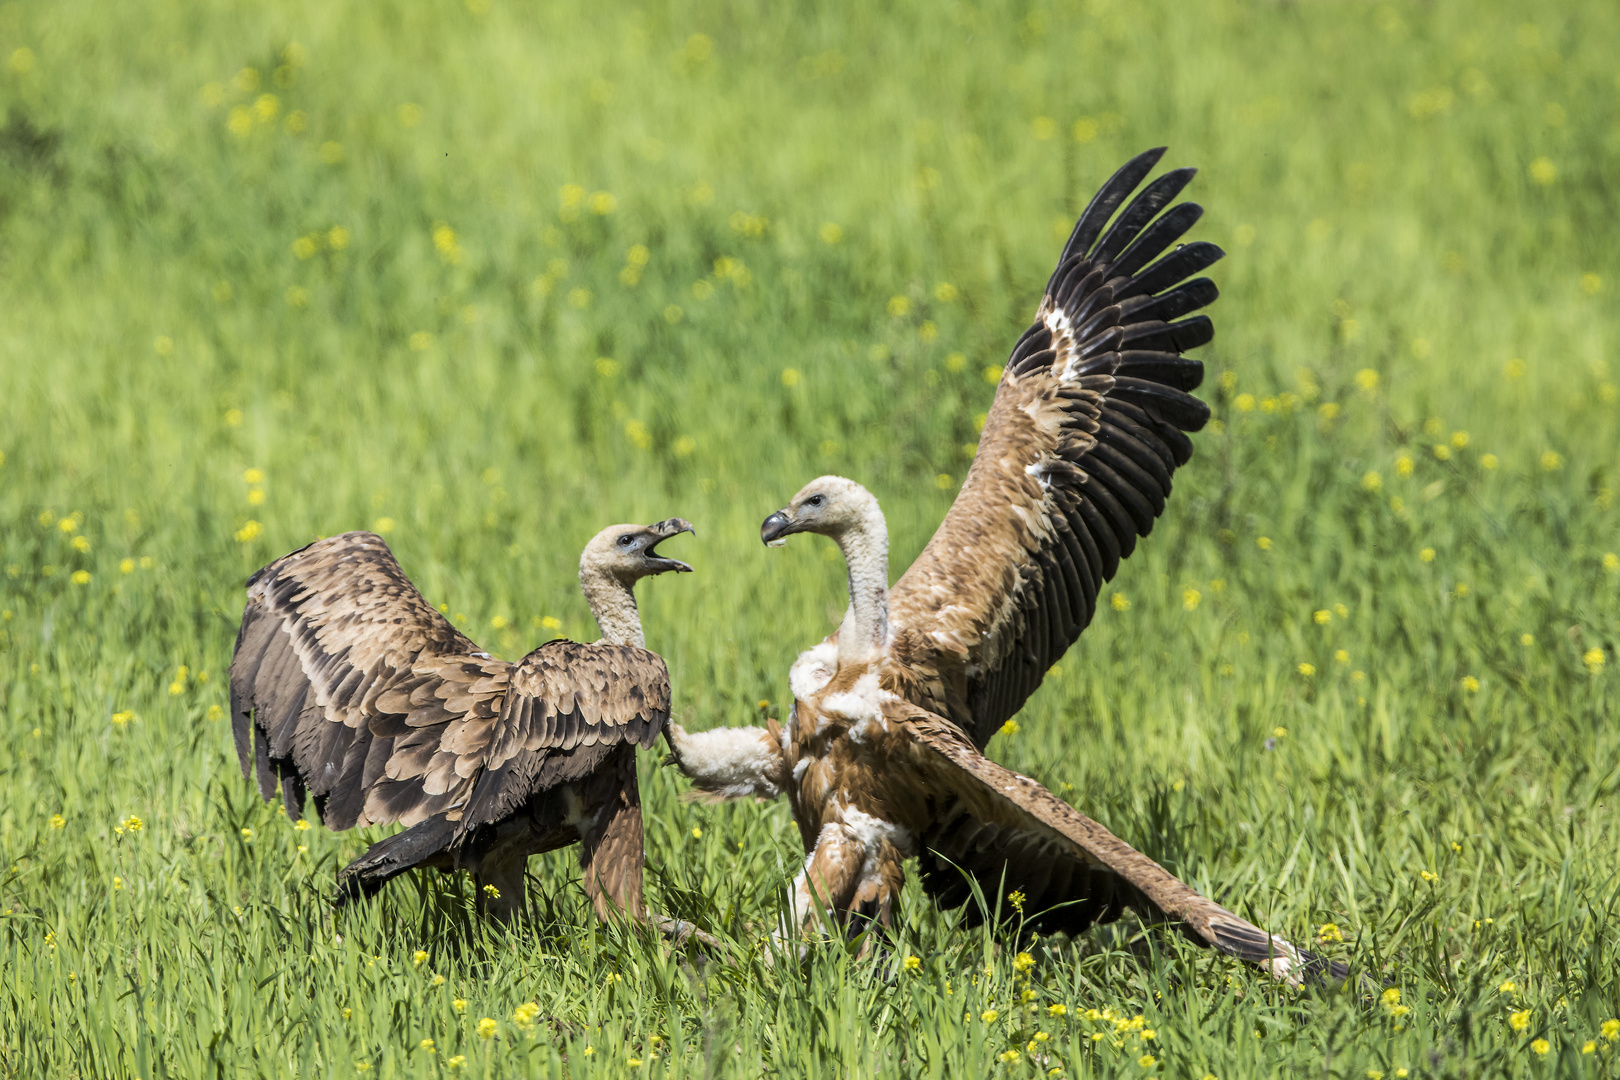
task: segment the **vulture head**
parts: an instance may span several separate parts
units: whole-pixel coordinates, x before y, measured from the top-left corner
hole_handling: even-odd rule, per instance
[[[787,506],[766,518],[761,527],[761,540],[768,546],[782,546],[787,536],[797,533],[816,533],[840,540],[852,532],[882,528],[882,517],[876,498],[860,484],[842,477],[829,475],[820,477],[804,486]]]
[[[601,531],[587,544],[581,557],[580,568],[582,578],[593,572],[611,577],[628,586],[645,577],[667,572],[691,572],[693,568],[684,562],[662,556],[655,550],[660,543],[682,532],[696,533],[690,522],[679,518],[672,518],[651,525],[623,524],[611,526]]]

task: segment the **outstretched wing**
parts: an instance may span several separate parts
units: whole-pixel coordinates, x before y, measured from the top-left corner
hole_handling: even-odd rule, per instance
[[[1342,967],[1328,968],[1319,958],[1263,930],[1208,899],[1034,781],[986,759],[952,722],[900,702],[885,706],[891,720],[915,740],[917,774],[932,802],[929,826],[920,838],[920,884],[941,907],[958,907],[971,897],[970,877],[988,899],[1013,890],[1022,894],[1027,927],[1035,931],[1077,933],[1095,923],[1111,921],[1129,906],[1149,922],[1171,922],[1192,940],[1255,964],[1290,983],[1323,971],[1342,976]],[[967,915],[981,921],[985,914],[975,907]]]
[[[522,659],[511,674],[510,689],[490,740],[484,768],[463,817],[463,831],[502,820],[538,792],[591,775],[615,752],[626,747],[650,748],[669,717],[670,689],[668,671],[661,657],[642,648],[600,643],[587,645],[559,639],[538,648]]]
[[[1073,230],[1032,324],[1010,355],[964,486],[931,542],[891,592],[891,614],[899,657],[949,684],[965,685],[970,733],[979,747],[1019,708],[1093,617],[1100,589],[1162,512],[1174,470],[1188,460],[1193,447],[1184,433],[1204,426],[1208,407],[1188,393],[1202,381],[1203,365],[1179,354],[1212,339],[1208,317],[1180,318],[1216,299],[1216,287],[1206,278],[1183,280],[1221,258],[1221,249],[1203,241],[1179,246],[1159,257],[1199,219],[1202,208],[1187,202],[1159,214],[1191,179],[1194,169],[1173,170],[1146,186],[1104,232],[1105,224],[1161,157],[1163,148],[1143,153],[1119,170],[1093,199]]]
[[[512,666],[483,652],[419,595],[379,536],[364,531],[322,539],[263,568],[249,580],[247,601],[231,664],[232,731],[245,777],[254,764],[262,797],[272,799],[279,779],[288,813],[300,817],[305,790],[315,795],[322,820],[333,829],[398,821],[409,826],[465,800],[493,731]]]

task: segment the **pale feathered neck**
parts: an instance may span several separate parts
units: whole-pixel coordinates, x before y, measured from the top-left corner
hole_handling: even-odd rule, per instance
[[[615,575],[588,564],[581,564],[580,585],[602,634],[601,642],[645,648],[645,640],[631,585]]]
[[[840,664],[870,660],[887,646],[890,632],[888,614],[888,538],[885,520],[876,497],[863,491],[865,498],[858,520],[832,536],[839,546],[846,561],[850,604],[841,627],[838,646]]]

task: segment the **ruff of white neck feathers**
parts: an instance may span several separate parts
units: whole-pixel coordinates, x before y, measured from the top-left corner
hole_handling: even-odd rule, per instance
[[[602,642],[646,648],[643,631],[631,585],[610,574],[588,566],[582,566],[580,573],[581,587],[602,634]]]
[[[839,662],[870,660],[883,650],[889,639],[888,596],[888,538],[885,520],[876,498],[868,493],[860,520],[835,536],[847,564],[850,606],[840,631],[839,646]]]

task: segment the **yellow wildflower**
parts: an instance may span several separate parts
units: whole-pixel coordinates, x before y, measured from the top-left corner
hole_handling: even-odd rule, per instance
[[[1336,923],[1327,923],[1320,926],[1317,937],[1320,943],[1324,944],[1339,943],[1344,940],[1341,928]]]
[[[255,520],[250,520],[234,533],[236,540],[241,543],[247,543],[259,537],[263,531],[263,525]]]
[[[1412,475],[1415,467],[1414,459],[1408,454],[1403,453],[1396,459],[1396,470],[1398,475],[1402,477],[1408,477]]]
[[[254,830],[250,827],[242,827],[240,830],[241,837],[244,843],[251,843],[254,837]]]
[[[1321,625],[1326,625],[1330,623],[1332,618],[1332,613],[1328,610],[1318,610],[1313,613],[1313,618],[1316,624]]]
[[[457,998],[452,1000],[452,1008],[458,1014],[464,1014],[468,1004],[465,999]]]
[[[1111,605],[1114,610],[1122,612],[1130,609],[1131,603],[1129,599],[1122,593],[1115,592],[1111,597]]]
[[[1480,463],[1483,468],[1490,470],[1496,469],[1500,461],[1495,454],[1487,453],[1480,457]]]
[[[1592,674],[1598,674],[1605,665],[1606,657],[1603,648],[1594,647],[1583,654],[1583,662]]]
[[[1183,606],[1185,610],[1192,611],[1196,609],[1201,601],[1202,595],[1200,591],[1194,588],[1188,588],[1183,591],[1182,598]]]
[[[1066,1015],[1067,1009],[1065,1005],[1060,1003],[1056,1003],[1048,1006],[1047,1011],[1048,1015],[1054,1017],[1060,1017]]]
[[[1144,1069],[1151,1068],[1157,1064],[1157,1060],[1151,1055],[1144,1054],[1138,1061],[1138,1065]]]
[[[1301,676],[1310,677],[1314,676],[1316,672],[1314,665],[1307,662],[1302,662],[1297,665],[1297,671]]]
[[[914,955],[908,955],[902,963],[906,971],[916,971],[920,969],[922,965],[920,958]]]
[[[1014,890],[1008,894],[1007,899],[1016,912],[1022,913],[1026,897],[1022,891],[1018,890]],[[990,974],[988,967],[986,973]]]
[[[492,899],[499,899],[501,894],[498,888],[492,884],[487,884],[483,887],[483,891]]]
[[[999,1015],[997,1011],[993,1009],[987,1009],[981,1013],[980,1017],[982,1021],[988,1024],[995,1022]]]
[[[1553,450],[1547,450],[1541,455],[1539,460],[1541,468],[1545,471],[1555,471],[1561,468],[1563,461],[1562,455]]]
[[[1436,556],[1435,550],[1431,547],[1425,547],[1419,553],[1420,560],[1426,563],[1432,563]]]
[[[1021,728],[1015,719],[1009,719],[999,728],[999,733],[1010,737],[1018,734]]]
[[[433,1039],[429,1038],[424,1038],[419,1044],[420,1049],[430,1054],[435,1053],[435,1044]]]
[[[1620,1019],[1611,1018],[1603,1022],[1600,1026],[1600,1034],[1607,1042],[1614,1042],[1620,1039]]]
[[[119,567],[120,572],[124,574],[128,574],[133,572],[136,566],[134,558],[125,558],[120,560]]]
[[[493,1038],[498,1029],[498,1023],[493,1018],[485,1017],[478,1022],[476,1030],[478,1035],[485,1039]]]
[[[1016,1050],[1007,1050],[999,1055],[999,1060],[1004,1063],[1010,1063],[1020,1060],[1021,1054]]]
[[[1376,493],[1381,490],[1382,484],[1381,474],[1376,471],[1367,471],[1362,478],[1362,487],[1367,491]]]
[[[1019,952],[1015,957],[1013,964],[1015,971],[1022,973],[1026,972],[1035,965],[1035,961],[1031,954],[1024,952]]]
[[[1348,663],[1350,659],[1348,651],[1344,649],[1337,649],[1334,654],[1335,661],[1339,663]]]
[[[1545,1038],[1534,1040],[1530,1045],[1530,1049],[1539,1056],[1544,1056],[1550,1051],[1550,1043]]]
[[[466,1056],[457,1054],[446,1060],[446,1067],[452,1070],[458,1070],[464,1067],[466,1060]]]
[[[1261,551],[1270,551],[1273,546],[1273,541],[1268,537],[1262,536],[1257,539],[1257,545]]]
[[[909,313],[911,305],[910,301],[906,296],[896,295],[889,299],[886,306],[889,315],[893,317],[903,317]]]
[[[1256,406],[1256,400],[1254,395],[1248,393],[1238,394],[1234,401],[1234,406],[1240,412],[1251,412]]]
[[[48,822],[48,827],[54,830],[59,830],[65,827],[65,819],[60,813],[52,815]]]
[[[1594,1053],[1597,1045],[1595,1040],[1588,1040],[1581,1046],[1581,1054],[1588,1055]]]
[[[1425,883],[1432,883],[1438,880],[1438,875],[1429,870],[1424,870],[1420,872],[1420,876]]]
[[[413,954],[413,966],[420,967],[429,960],[429,953],[424,950],[417,949]]]
[[[1355,377],[1356,384],[1363,390],[1368,391],[1374,390],[1377,386],[1379,381],[1379,373],[1372,369],[1361,369]]]
[[[1533,1012],[1529,1009],[1525,1009],[1509,1014],[1508,1021],[1510,1027],[1514,1032],[1523,1033],[1529,1025]]]
[[[525,1026],[533,1023],[540,1010],[538,1004],[532,1001],[521,1004],[515,1008],[512,1014],[512,1020],[521,1026]]]

